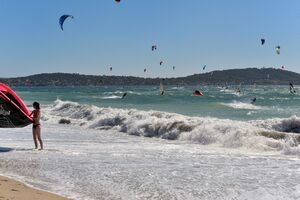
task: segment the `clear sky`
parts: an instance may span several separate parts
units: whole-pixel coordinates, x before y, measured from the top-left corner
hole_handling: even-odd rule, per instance
[[[178,0],[123,0],[118,4],[113,0],[0,0],[0,66],[1,72],[0,77],[11,77],[28,75],[47,72],[64,72],[89,74],[126,75],[154,77],[158,76],[165,77],[183,76],[202,72],[203,65],[207,64],[207,71],[235,68],[258,67],[280,67],[284,65],[288,70],[300,72],[300,0],[294,0]],[[74,15],[74,19],[67,19],[64,26],[65,30],[61,31],[57,19],[64,14]],[[275,49],[277,45],[281,45],[281,54],[276,56]],[[156,52],[151,51],[151,44],[156,44],[158,48]],[[265,46],[260,45],[260,38],[266,38]],[[159,66],[160,59],[164,61],[163,65]],[[109,72],[109,66],[113,66],[113,71]],[[172,70],[172,66],[176,66],[176,71]],[[142,72],[147,67],[147,73]]]

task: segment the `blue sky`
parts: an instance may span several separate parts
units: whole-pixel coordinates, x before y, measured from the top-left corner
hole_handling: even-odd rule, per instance
[[[11,77],[28,75],[47,72],[64,72],[103,75],[127,75],[153,77],[166,77],[183,76],[202,72],[203,65],[207,64],[207,71],[235,68],[258,67],[279,67],[283,65],[289,70],[300,72],[300,0],[253,0],[249,1],[235,0],[123,0],[118,4],[113,0],[0,0],[0,61],[1,77]],[[71,14],[76,18],[65,21],[65,30],[61,32],[57,19],[64,14]],[[276,45],[281,45],[281,55],[276,55],[275,50]],[[156,52],[151,51],[151,44],[155,44],[159,47]],[[265,46],[260,45],[260,38],[266,38]],[[163,66],[159,66],[160,59],[164,61]],[[113,66],[113,71],[109,72],[109,66]],[[176,66],[176,71],[172,70],[172,66]],[[142,72],[147,67],[147,73]]]

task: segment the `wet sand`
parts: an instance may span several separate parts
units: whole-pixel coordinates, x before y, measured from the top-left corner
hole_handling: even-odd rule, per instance
[[[29,187],[24,184],[14,180],[1,176],[0,177],[0,200],[66,200],[68,199],[51,193],[42,191],[35,189]]]

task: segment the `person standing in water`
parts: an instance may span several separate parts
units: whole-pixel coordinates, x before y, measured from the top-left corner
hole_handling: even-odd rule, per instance
[[[43,148],[43,143],[41,137],[41,133],[40,116],[41,116],[40,109],[40,104],[38,102],[34,102],[33,105],[34,111],[33,109],[32,113],[29,115],[32,116],[33,122],[33,126],[32,130],[34,143],[35,145],[35,149],[38,149],[38,141],[40,145],[40,150],[44,149]]]

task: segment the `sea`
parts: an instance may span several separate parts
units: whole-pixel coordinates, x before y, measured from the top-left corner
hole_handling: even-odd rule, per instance
[[[269,200],[295,200],[300,198],[300,89],[296,88],[296,94],[290,94],[288,86],[237,85],[224,87],[212,86],[165,86],[165,95],[160,95],[159,86],[95,86],[73,87],[17,87],[13,88],[31,110],[33,101],[38,101],[41,105],[42,118],[41,125],[45,149],[41,152],[33,149],[31,126],[14,129],[0,129],[0,174],[23,182],[33,187],[75,199],[97,200],[102,199],[122,199],[126,200],[145,199],[173,200],[182,199],[200,199],[249,200],[254,199]],[[192,96],[194,90],[200,90],[205,96]],[[60,120],[69,121],[71,124],[61,124]],[[237,93],[238,87],[242,92]],[[122,99],[124,93],[128,94]],[[255,102],[251,103],[255,97]]]

